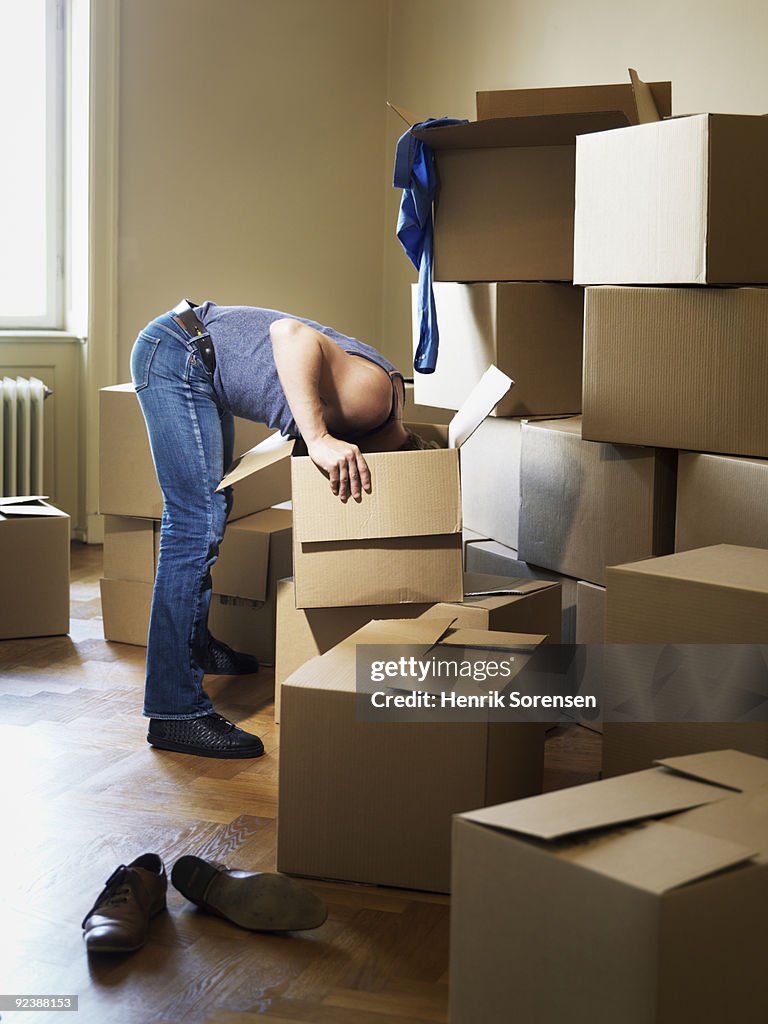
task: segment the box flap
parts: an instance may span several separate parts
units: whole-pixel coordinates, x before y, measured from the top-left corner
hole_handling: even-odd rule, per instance
[[[501,118],[496,118],[457,125],[417,129],[412,132],[414,136],[436,150],[451,149],[507,148],[574,145],[578,135],[604,131],[629,126],[629,120],[622,111],[601,111]]]
[[[229,486],[233,486],[239,481],[289,456],[293,450],[295,441],[284,438],[278,431],[235,460],[217,488],[218,492]]]
[[[657,769],[648,770],[604,780],[467,813],[463,816],[476,823],[545,840],[557,839],[583,832],[668,814],[721,800],[728,796],[728,790]]]
[[[756,854],[756,849],[725,839],[708,836],[664,822],[653,822],[638,827],[595,837],[591,842],[579,843],[557,852],[560,858],[628,884],[659,894],[692,882],[751,859]]]
[[[731,795],[726,799],[679,814],[674,818],[676,827],[690,829],[706,836],[713,836],[729,840],[761,851],[758,860],[762,863],[768,862],[768,788],[762,787],[747,792]]]
[[[416,644],[431,647],[440,641],[455,620],[455,617],[445,616],[425,619],[408,619],[372,620],[345,639],[339,645],[354,646],[358,644]]]
[[[441,644],[471,648],[501,650],[530,650],[538,646],[547,639],[546,635],[496,631],[464,627],[449,630],[441,640]]]
[[[407,126],[410,127],[427,119],[428,118],[420,117],[413,113],[403,106],[394,104],[387,100],[387,106],[396,113]]]
[[[636,107],[638,123],[648,123],[661,120],[661,115],[658,109],[651,87],[640,79],[635,69],[629,68],[629,73]]]
[[[464,577],[464,597],[476,597],[502,595],[523,595],[544,589],[548,589],[554,585],[552,581],[517,578],[511,578],[489,574],[465,572]]]
[[[646,120],[657,120],[671,115],[671,81],[660,81],[646,84],[639,79],[634,69],[629,69],[630,82],[615,84],[478,91],[476,95],[478,121],[490,118],[584,112],[622,111],[629,122],[634,124]],[[644,89],[650,93],[652,106],[647,106]],[[634,88],[635,80],[640,87],[638,91]],[[641,94],[639,102],[637,96],[639,90]]]
[[[472,390],[449,424],[449,448],[459,448],[472,434],[514,384],[513,380],[492,363]]]
[[[19,498],[7,497],[0,498],[0,516],[7,519],[22,518],[61,517],[67,514],[47,503],[41,498],[28,496]]]
[[[662,759],[655,762],[680,774],[740,791],[750,791],[768,785],[768,759],[729,749]]]
[[[357,502],[353,500],[343,503],[332,492],[327,478],[307,456],[294,458],[291,464],[294,501],[294,535],[297,543],[344,541],[369,541],[385,538],[454,534],[460,533],[462,526],[458,463],[455,453],[446,448],[423,451],[365,453],[371,475],[372,491]]]

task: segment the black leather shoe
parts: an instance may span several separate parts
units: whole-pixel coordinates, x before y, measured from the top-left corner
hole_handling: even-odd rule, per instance
[[[174,866],[171,877],[172,883],[179,892],[202,909],[216,914],[243,928],[261,931],[291,931],[312,929],[321,926],[327,918],[326,906],[314,893],[287,876],[277,873],[242,871],[194,856],[187,855],[180,858]]]
[[[203,671],[207,674],[235,675],[253,674],[259,670],[259,662],[255,657],[249,654],[235,651],[223,642],[209,636],[206,658]]]
[[[120,865],[111,875],[90,911],[86,915],[82,923],[88,953],[127,953],[141,948],[146,940],[150,918],[166,907],[167,878],[163,862],[157,854],[147,853],[137,858],[128,865]]]
[[[260,738],[239,728],[216,712],[209,715],[190,719],[179,719],[169,720],[150,718],[147,741],[152,745],[161,749],[207,757],[226,758],[256,758],[265,752]]]

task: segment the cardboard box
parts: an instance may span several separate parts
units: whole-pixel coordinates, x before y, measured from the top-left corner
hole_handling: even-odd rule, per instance
[[[498,1024],[509,1019],[510,1006],[519,1020],[547,1024],[600,1021],[627,1024],[719,1024],[727,1020],[758,1024],[768,1018],[768,992],[764,983],[764,949],[768,939],[768,924],[764,909],[768,888],[768,764],[762,760],[724,750],[704,756],[666,759],[663,767],[464,814],[454,824],[451,917],[451,1024]]]
[[[476,93],[477,120],[493,118],[598,111],[620,111],[625,115],[627,125],[671,116],[671,82],[665,82],[639,83],[639,88],[649,90],[654,110],[649,110],[644,104],[645,94],[636,95],[635,86],[631,82],[607,85],[480,91]]]
[[[465,568],[467,572],[481,573],[518,578],[547,580],[559,583],[561,587],[562,602],[561,615],[561,643],[576,643],[576,594],[577,580],[535,565],[531,565],[519,559],[517,551],[495,541],[468,542],[465,549]]]
[[[355,643],[463,643],[468,631],[444,631],[448,620],[424,619],[370,624],[327,653],[306,663],[283,684],[280,748],[280,811],[278,819],[277,870],[294,874],[444,892],[449,888],[451,814],[497,800],[501,791],[522,795],[540,791],[542,785],[544,724],[473,722],[364,722],[357,719],[355,695]],[[523,641],[516,634],[470,633],[496,645],[502,635],[513,645]],[[544,637],[524,637],[525,643],[536,643]]]
[[[465,527],[511,548],[517,548],[520,504],[520,473],[521,419],[494,418],[488,417],[463,446],[461,453],[462,514]]]
[[[768,405],[768,288],[589,288],[586,297],[583,435],[588,439],[760,457],[768,456],[768,418],[760,414]]]
[[[440,190],[434,207],[434,281],[571,281],[573,276],[573,250],[575,151],[576,136],[626,125],[626,116],[619,112],[589,112],[503,118],[415,130],[414,136],[429,145],[435,153]]]
[[[606,575],[606,642],[637,644],[760,644],[768,641],[768,550],[723,544],[609,568]]]
[[[422,405],[415,400],[415,388],[413,380],[405,380],[405,401],[403,413],[406,420],[417,422],[427,422],[448,425],[454,416],[455,410],[443,409]]]
[[[678,464],[675,550],[682,551],[723,543],[755,547],[768,547],[768,460],[741,458],[680,451]]]
[[[512,384],[509,378],[495,367],[491,366],[448,426],[450,448],[421,451],[365,453],[372,479],[372,493],[364,494],[361,501],[343,503],[332,494],[327,478],[306,455],[297,454],[292,442],[269,451],[247,453],[221,483],[222,487],[262,470],[267,460],[284,460],[291,463],[294,522],[294,569],[297,607],[307,608],[459,600],[463,597],[462,568],[462,526],[458,450]]]
[[[278,580],[291,572],[291,511],[281,509],[268,509],[228,525],[218,559],[212,571],[213,591],[209,615],[209,629],[214,636],[238,650],[253,654],[266,664],[274,664],[275,648],[276,597]],[[105,537],[105,548],[116,537],[121,549],[137,548],[143,538],[143,554],[137,559],[134,577],[101,579],[101,592],[105,639],[144,646],[147,642],[156,559],[150,563],[150,552],[156,553],[151,521],[129,520],[130,524],[141,523],[141,528],[125,533],[120,532],[125,520],[112,521],[110,532]],[[109,567],[125,568],[125,562],[116,560],[114,553]],[[152,574],[149,580],[143,579],[152,564]]]
[[[768,282],[768,255],[764,242],[768,229],[768,197],[764,186],[768,169],[768,121],[762,116],[702,113],[578,138],[576,150],[576,202],[573,280],[581,284],[763,284]]]
[[[510,578],[474,573],[464,573],[464,601],[455,603],[415,604],[392,604],[335,608],[301,609],[296,607],[294,580],[280,580],[277,592],[277,640],[275,682],[275,721],[281,721],[281,684],[311,658],[330,650],[372,620],[382,620],[429,617],[451,617],[455,626],[505,632],[547,634],[552,642],[560,642],[561,597],[559,584],[553,582]]]
[[[160,519],[163,511],[163,501],[154,468],[144,419],[132,384],[124,384],[100,389],[100,414],[99,511],[103,514]],[[290,498],[290,483],[287,465],[267,468],[260,477],[240,486],[235,492],[230,522],[272,506]],[[239,454],[251,448],[273,432],[262,425],[235,417],[235,453]]]
[[[66,634],[69,630],[70,597],[69,593],[70,517],[37,495],[0,498],[0,562],[2,566],[3,584],[0,588],[0,639]]]
[[[418,402],[428,406],[458,409],[489,365],[495,364],[515,381],[515,387],[504,396],[491,414],[499,417],[547,414],[572,414],[581,412],[581,392],[583,329],[583,290],[564,283],[533,282],[473,283],[435,282],[434,293],[440,333],[439,355],[435,373],[415,375],[414,392]],[[419,340],[418,289],[414,284],[412,292],[414,354]]]
[[[573,418],[522,424],[521,470],[521,497],[518,554],[521,559],[575,578],[603,585],[606,566],[671,552],[674,546],[675,454],[646,448],[599,444],[582,439],[581,418]]]
[[[159,550],[160,524],[157,520],[108,515],[104,519],[103,571],[106,578],[148,583],[153,584]]]
[[[608,722],[603,724],[602,776],[606,778],[650,768],[662,757],[698,754],[711,750],[729,748],[755,756],[768,757],[768,723],[760,722],[719,723],[701,722]]]

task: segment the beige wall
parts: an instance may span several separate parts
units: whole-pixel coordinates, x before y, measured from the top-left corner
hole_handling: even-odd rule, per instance
[[[312,317],[380,345],[382,288],[387,0],[122,0],[120,31],[119,223],[118,273],[119,323],[118,377],[127,381],[130,349],[138,328],[182,298],[269,306]]]
[[[768,111],[768,64],[763,56],[768,32],[768,4],[763,0],[650,0],[640,5],[621,0],[535,0],[392,0],[388,98],[420,115],[475,118],[475,90],[625,82],[627,66],[634,66],[644,80],[672,79],[674,114],[702,111],[761,113]],[[390,188],[386,198],[388,231],[384,244],[383,332],[387,349],[402,362],[410,356],[409,283],[417,278],[393,235],[398,201]],[[387,168],[390,173],[399,126],[393,114],[387,121]]]

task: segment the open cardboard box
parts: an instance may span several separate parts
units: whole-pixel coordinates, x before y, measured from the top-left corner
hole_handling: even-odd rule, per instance
[[[543,1024],[600,1021],[628,1024],[720,1024],[724,1021],[759,1024],[768,1019],[768,989],[765,984],[765,949],[768,942],[768,761],[728,750],[665,760],[650,770],[463,814],[454,820],[451,925],[451,1024],[496,1024],[511,1018]]]
[[[66,634],[69,629],[69,590],[70,516],[48,503],[42,496],[0,497],[0,563],[2,567],[2,584],[0,588],[0,639]]]
[[[361,721],[357,714],[356,651],[357,644],[418,644],[436,652],[441,646],[492,648],[496,658],[499,650],[530,650],[547,640],[546,636],[452,628],[453,615],[443,617],[370,622],[327,653],[309,660],[283,684],[280,748],[280,811],[278,819],[277,866],[283,872],[349,881],[445,892],[449,889],[451,816],[463,810],[542,791],[545,724],[540,722],[454,721]]]
[[[306,455],[298,455],[293,442],[275,436],[244,455],[219,486],[238,485],[279,461],[291,457],[294,528],[294,570],[297,608],[315,608],[412,602],[461,601],[463,597],[461,500],[458,449],[514,383],[496,367],[491,365],[448,426],[448,448],[423,451],[366,453],[373,489],[358,502],[341,503],[332,493],[327,478]]]
[[[573,278],[574,186],[577,136],[629,126],[630,120],[624,109],[605,108],[599,100],[597,109],[565,109],[543,114],[540,102],[519,105],[516,116],[499,117],[462,124],[413,129],[414,137],[429,145],[435,153],[439,183],[434,216],[434,281],[567,281]],[[659,114],[652,102],[642,113],[643,118],[657,120]],[[390,105],[411,126],[416,121],[406,110]]]

